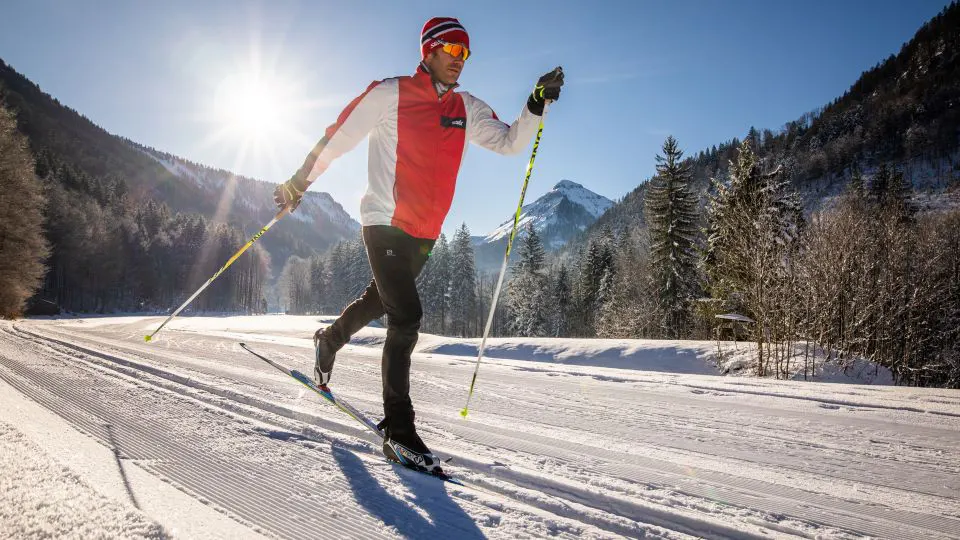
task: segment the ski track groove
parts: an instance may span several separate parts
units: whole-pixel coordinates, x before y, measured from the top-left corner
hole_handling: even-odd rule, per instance
[[[837,461],[831,471],[836,477],[858,483],[870,483],[877,486],[910,491],[936,496],[953,498],[960,489],[960,483],[950,486],[944,486],[934,492],[904,487],[930,471],[937,473],[950,463],[909,463],[899,459],[895,455],[871,456],[873,461],[890,461],[910,471],[895,471],[884,478],[884,483],[863,481],[866,472],[857,461],[841,460],[839,456],[824,456],[818,444],[794,440],[770,434],[774,429],[756,430],[740,434],[741,426],[735,422],[711,418],[711,425],[691,414],[684,422],[687,431],[697,432],[698,427],[705,431],[716,431],[717,425],[730,427],[730,433],[713,434],[724,439],[718,450],[722,452],[724,457],[758,463],[799,472],[818,474],[823,474],[811,465],[803,465],[789,460],[779,452],[757,453],[758,438],[789,443],[797,447],[803,446],[817,457],[816,466],[833,460]],[[621,428],[646,431],[657,440],[657,446],[669,449],[676,449],[697,453],[701,442],[686,436],[682,438],[664,432],[663,428],[675,427],[669,420],[676,418],[648,409],[635,416],[643,419],[644,424],[630,424]],[[538,419],[542,424],[552,420],[552,425],[562,427],[562,419],[545,410]],[[861,453],[843,448],[837,442],[829,451],[860,458]],[[593,425],[614,426],[601,416],[585,418]],[[524,409],[519,405],[512,408],[505,406],[500,414],[511,415],[510,411]],[[678,404],[671,402],[670,410],[676,414]],[[651,426],[651,421],[661,418],[667,420]],[[810,416],[798,416],[802,421],[811,422]],[[822,439],[829,440],[837,434],[830,433]],[[744,441],[749,441],[750,448],[744,447]],[[936,430],[938,435],[946,430]],[[781,427],[772,423],[771,428]],[[936,431],[928,428],[928,432]]]
[[[706,470],[697,470],[694,484],[691,475],[675,464],[641,456],[628,456],[633,463],[605,463],[600,467],[584,467],[583,471],[599,473],[643,484],[670,486],[673,490],[701,498],[748,508],[755,508],[774,514],[787,514],[809,522],[825,524],[819,516],[827,510],[824,499],[828,499],[831,511],[839,510],[853,512],[853,518],[838,514],[842,519],[830,523],[853,531],[899,538],[926,538],[924,528],[932,525],[928,516],[889,509],[875,509],[833,497],[812,495],[801,490]],[[526,440],[518,444],[517,439],[507,436],[499,437],[492,433],[509,433],[509,429],[487,425],[471,434],[470,439],[494,446],[510,443],[517,449],[538,455],[549,455],[558,445],[574,454],[569,456],[551,455],[575,463],[585,463],[587,457],[626,457],[621,454],[592,447],[584,447],[585,451],[578,455],[573,443],[567,443],[530,433],[522,434]],[[783,500],[802,501],[809,505],[804,512],[785,512],[781,506],[764,502],[760,496]],[[960,537],[960,521],[943,518],[944,526],[935,528],[943,534]],[[907,523],[918,528],[914,535],[905,536],[896,523],[890,522],[891,517],[901,523]],[[884,528],[873,527],[874,520],[890,524]]]
[[[212,502],[232,515],[247,516],[262,514],[262,502],[248,501],[239,511],[237,502],[224,491],[212,489],[208,479],[211,472],[218,478],[231,480],[234,485],[233,492],[242,492],[244,487],[249,485],[249,478],[257,477],[257,485],[274,488],[282,494],[290,491],[291,477],[284,474],[276,478],[263,476],[261,471],[248,471],[238,476],[235,472],[218,463],[209,463],[199,469],[193,468],[188,471],[184,469],[192,466],[190,459],[179,445],[174,445],[176,450],[163,452],[149,446],[128,442],[126,437],[118,437],[124,455],[130,455],[127,449],[137,449],[143,453],[129,460],[159,462],[140,465],[158,472],[175,483],[183,485],[188,490]],[[56,393],[62,399],[68,395],[74,404],[83,404],[95,416],[110,418],[113,426],[141,432],[141,438],[162,441],[165,434],[154,429],[143,429],[136,425],[113,418],[112,414],[83,399],[78,393],[70,390],[49,376],[41,375],[21,365],[21,370],[29,370],[31,374],[18,373],[21,377],[43,383],[43,387],[63,388]],[[297,538],[310,537],[321,531],[328,536],[331,530],[344,529],[342,522],[322,523],[316,528],[299,528],[295,531],[290,531],[289,521],[282,516],[262,516],[255,518],[254,523],[274,525],[270,531],[284,538]],[[51,402],[51,397],[42,395],[35,390],[8,380],[23,392],[63,416],[71,418],[85,426],[84,430],[105,443],[105,427],[80,421],[66,409]],[[27,331],[16,329],[17,333],[25,335],[37,345],[49,348],[56,354],[69,357],[73,360],[77,359],[62,351],[50,347],[46,342],[53,342],[82,353],[97,355],[97,351],[84,351],[82,347],[75,346]],[[637,534],[639,531],[626,529],[616,523],[594,520],[591,525],[619,534]],[[300,515],[322,514],[317,508],[301,504],[291,504],[289,497],[284,501]],[[369,537],[358,530],[354,530],[344,538]],[[341,479],[337,483],[341,491],[350,492],[350,487]],[[302,489],[316,489],[316,484],[309,484],[295,487]],[[469,506],[488,507],[472,503],[468,500],[459,499]],[[187,394],[182,396],[192,400],[197,397]],[[214,407],[218,405],[200,401],[205,405]],[[531,501],[523,500],[518,503],[529,505]],[[464,532],[462,527],[450,527]],[[733,538],[744,537],[737,533]],[[139,381],[144,384],[151,385],[146,381]],[[7,360],[0,356],[0,362]],[[240,463],[245,468],[250,465]],[[262,498],[257,501],[271,500]],[[249,524],[244,518],[240,520]]]
[[[691,484],[691,478],[679,465],[661,460],[628,454],[499,427],[485,426],[483,431],[461,424],[442,428],[454,431],[458,437],[493,447],[503,446],[537,455],[545,455],[571,463],[590,463],[583,458],[605,457],[613,461],[605,461],[598,467],[583,467],[583,471],[644,484],[666,486],[678,492],[713,501],[764,511],[774,515],[786,514],[805,522],[840,528],[854,534],[861,533],[897,538],[926,538],[925,530],[960,538],[960,521],[932,515],[874,507],[838,498],[707,470],[698,470],[695,484]],[[741,531],[717,527],[709,521],[696,523],[687,516],[672,515],[649,507],[638,506],[622,499],[604,497],[602,507],[596,504],[596,493],[588,493],[566,484],[509,470],[495,472],[483,470],[488,474],[521,487],[546,490],[556,497],[587,505],[612,514],[635,519],[640,518],[651,524],[686,533],[708,532],[736,538],[753,536]],[[277,412],[259,405],[269,405],[287,411],[287,416],[295,420],[313,423],[315,416],[307,414],[297,418],[289,416],[290,409],[247,396],[253,403],[231,391],[217,392],[217,388],[160,369],[144,370],[142,365],[116,357],[112,354],[73,345],[50,337],[16,329],[29,335],[35,340],[52,341],[69,348],[138,371],[143,371],[192,388],[201,389],[226,400],[238,400],[240,404]],[[802,502],[794,507],[806,512],[784,512],[782,506],[764,501],[763,496]],[[601,415],[604,407],[599,401],[578,400],[577,404],[591,415]],[[828,523],[816,518],[824,513],[824,499],[829,499],[831,518]],[[892,406],[877,408],[919,412],[931,412],[924,409]],[[747,391],[744,393],[789,398],[796,396]],[[118,353],[147,354],[135,348],[124,352],[123,347]],[[940,496],[955,495],[951,488],[943,487],[949,492],[930,494]],[[758,526],[778,530],[775,524],[764,522]],[[901,485],[875,484],[909,491]],[[430,420],[437,420],[436,415],[426,412],[422,415]],[[57,327],[55,333],[78,337]],[[909,533],[903,529],[903,524],[918,529]],[[708,388],[712,391],[733,392],[737,390]],[[849,452],[842,448],[830,448],[837,453]],[[270,344],[271,348],[287,348],[282,344]],[[332,428],[342,432],[343,425],[337,424]],[[545,419],[537,418],[539,423],[549,426]],[[604,529],[604,523],[590,523]],[[105,345],[87,337],[86,341]],[[112,342],[109,347],[116,350],[118,345]],[[805,534],[791,529],[790,534]],[[210,406],[219,407],[218,403],[206,403]],[[70,355],[54,348],[60,355]],[[696,451],[687,444],[685,450]],[[177,369],[189,369],[178,364]],[[858,477],[859,483],[869,483]],[[188,391],[185,396],[195,399]],[[715,430],[716,422],[708,428]],[[530,399],[523,406],[529,408]],[[517,501],[527,505],[531,501]],[[610,531],[624,534],[623,530]],[[209,372],[199,372],[210,377]]]
[[[863,454],[843,448],[830,448],[831,452],[847,455],[851,460],[843,461],[844,456],[819,456],[817,463],[799,464],[788,459],[789,455],[774,453],[758,455],[756,449],[760,442],[758,438],[788,442],[797,447],[804,446],[807,453],[817,453],[820,449],[816,443],[809,444],[763,433],[749,432],[739,437],[720,435],[725,441],[717,450],[726,458],[771,466],[779,469],[811,474],[823,473],[816,468],[826,464],[831,466],[830,471],[836,478],[852,482],[946,498],[956,498],[960,484],[938,486],[928,481],[926,489],[912,488],[908,485],[919,478],[926,478],[929,474],[941,472],[929,463],[910,463],[885,456],[873,456],[871,466],[891,461],[903,469],[887,475],[882,481],[865,480],[867,470],[856,460]],[[656,445],[662,448],[701,454],[700,441],[674,436],[655,429],[648,423],[642,430],[658,437]],[[562,428],[548,410],[538,418],[538,423]],[[687,428],[695,432],[697,427],[707,428],[692,418]],[[754,451],[740,449],[746,440],[754,445]],[[729,424],[735,429],[736,423],[728,423],[721,420],[711,426]],[[656,413],[648,413],[647,418],[659,417]],[[673,427],[663,422],[662,427]],[[523,418],[517,417],[517,422],[522,422]]]
[[[69,386],[26,368],[18,369],[5,362],[6,366],[23,379],[43,383],[43,388],[57,388],[57,394],[44,395],[38,390],[5,377],[6,381],[31,398],[71,421],[107,446],[105,423],[118,427],[116,437],[121,454],[131,461],[164,462],[173,466],[167,466],[141,462],[142,467],[157,471],[175,483],[185,486],[194,494],[212,502],[235,517],[244,516],[240,521],[250,524],[249,518],[255,516],[254,523],[272,525],[271,532],[283,538],[295,538],[312,537],[319,530],[345,530],[350,533],[344,537],[379,537],[354,527],[352,522],[319,522],[320,528],[291,528],[289,520],[284,519],[284,513],[272,501],[281,499],[278,495],[287,495],[290,478],[279,479],[263,475],[261,471],[251,470],[239,475],[235,472],[236,468],[247,468],[247,464],[232,464],[228,467],[206,456],[199,456],[193,450],[184,450],[180,444],[166,440],[164,434],[153,430],[144,430],[136,424],[128,422],[108,412],[98,411],[95,404],[83,398],[81,394],[70,390]],[[231,497],[230,493],[243,493],[250,485],[249,478],[257,478],[256,503],[252,499]],[[67,407],[66,402],[103,419],[101,424],[85,421]],[[303,515],[324,515],[313,508],[298,503],[290,504],[289,498],[283,498],[290,508],[301,511]],[[157,445],[149,445],[140,439],[148,439]],[[310,485],[301,487],[318,488],[314,483]],[[199,461],[204,461],[201,467],[194,464]],[[232,486],[234,489],[224,489],[220,486]],[[211,477],[216,478],[217,482],[211,482]],[[344,482],[341,487],[348,489]]]
[[[176,482],[193,487],[193,492],[222,505],[222,508],[234,510],[233,514],[250,516],[258,514],[254,510],[263,506],[263,501],[267,501],[267,506],[277,508],[268,502],[277,499],[268,497],[257,499],[261,502],[246,501],[249,508],[236,512],[237,502],[221,490],[211,493],[212,488],[208,478],[212,472],[216,478],[234,480],[236,489],[250,486],[249,478],[257,477],[257,486],[266,486],[287,495],[290,487],[291,477],[284,475],[277,477],[264,477],[260,471],[248,471],[239,475],[230,469],[239,466],[249,468],[248,464],[226,466],[215,462],[200,469],[183,470],[192,467],[191,458],[177,445],[173,453],[159,451],[154,448],[126,441],[126,437],[119,437],[124,454],[129,455],[128,449],[137,449],[143,453],[132,459],[176,464],[172,468],[154,464],[146,465]],[[31,377],[19,372],[20,377],[45,383],[45,387],[59,387],[58,395],[69,396],[76,405],[85,402],[77,393],[58,384],[49,377],[33,373]],[[304,529],[293,532],[292,536],[284,533],[284,526],[277,529],[283,537],[295,538],[316,535],[318,530],[332,531],[344,528],[340,521],[333,523],[320,523],[326,527]],[[77,420],[76,416],[63,407],[50,404],[50,398],[37,395],[36,391],[17,383],[18,388],[62,415]],[[163,440],[164,435],[156,430],[141,430],[138,425],[113,420],[112,425],[148,434],[148,438],[154,441]],[[88,432],[102,442],[106,440],[105,429],[102,425],[92,424],[78,420]],[[293,508],[300,511],[300,515],[322,514],[314,507],[297,503]],[[333,484],[343,491],[349,491],[349,487],[341,479]],[[344,537],[368,537],[360,530],[354,530]],[[317,489],[318,484],[308,483],[294,487],[311,490]],[[266,521],[278,525],[287,521],[259,518],[257,522]],[[101,410],[90,413],[98,416],[111,416]],[[264,493],[261,495],[277,495]]]
[[[221,404],[217,403],[211,403],[201,400],[201,403],[205,406],[220,407]],[[96,351],[80,351],[86,354],[92,354],[101,355],[103,354]],[[59,343],[72,349],[82,349],[82,348],[75,346],[58,342]],[[196,397],[188,394],[185,396],[190,399],[196,399]],[[366,434],[366,430],[356,430],[360,433]],[[124,365],[133,366],[133,364],[129,362],[125,362]],[[263,418],[254,418],[259,422],[263,422]],[[47,338],[41,338],[47,341],[57,341]],[[53,349],[60,354],[66,354],[61,351],[57,351]],[[149,384],[147,381],[139,381],[144,383]],[[401,470],[400,473],[407,473]],[[347,486],[341,486],[345,488]]]
[[[666,526],[683,531],[687,529],[688,534],[697,534],[697,530],[701,533],[706,530],[715,533],[725,529],[709,522],[704,523],[700,529],[692,529],[688,526],[684,525],[683,520],[679,521],[659,518],[653,519],[658,513],[654,510],[650,517],[653,525]],[[591,519],[590,515],[581,512],[577,518],[602,529],[612,530],[620,534],[628,535],[635,534],[637,531],[624,528],[601,520]],[[67,344],[48,338],[44,338],[49,341],[56,341],[63,345],[90,355],[105,356],[101,352],[88,350],[79,346]],[[731,529],[726,529],[724,537],[733,538],[744,538],[744,533]],[[106,359],[134,369],[138,367],[135,363],[111,357]],[[509,491],[499,490],[495,486],[485,485],[485,489],[491,489],[502,495],[510,496]],[[229,392],[217,392],[220,397],[236,399],[238,396]],[[256,399],[250,400],[243,396],[242,403],[260,406]],[[152,375],[163,376],[164,372],[160,370],[153,370]],[[209,389],[192,381],[191,386],[196,388]],[[304,420],[298,415],[291,415],[287,416],[296,420]],[[641,511],[640,518],[648,517],[646,511]],[[562,499],[562,489],[554,494]],[[356,430],[357,433],[366,434],[366,430]],[[556,508],[540,508],[553,512]],[[170,379],[175,380],[180,376],[172,375]],[[518,501],[524,504],[530,504],[530,501]],[[278,407],[274,406],[277,410],[270,412],[281,412]],[[610,511],[607,507],[600,510]],[[618,501],[617,505],[622,505],[622,501]],[[221,404],[212,404],[216,407]],[[273,405],[265,403],[263,405]]]
[[[558,488],[559,483],[552,483],[551,489],[554,493],[559,492],[567,492],[567,497],[570,498],[570,487],[565,488],[561,487]],[[734,537],[738,537],[737,531],[723,531],[729,533],[724,536]],[[542,484],[544,483],[551,484],[551,482],[542,479],[538,481],[542,485],[538,487],[543,487]],[[657,522],[661,520],[654,520],[654,524],[658,525],[663,526],[663,522]],[[715,529],[711,531],[714,535],[715,534],[721,531]],[[674,524],[669,524],[674,526],[674,528],[679,528]],[[614,505],[616,505],[615,503],[621,501],[614,501]],[[82,351],[88,353],[92,351]],[[571,456],[571,462],[574,458]],[[649,514],[649,510],[645,513]],[[70,348],[76,348],[75,346]],[[646,517],[652,517],[651,515]],[[606,509],[609,511],[609,508]],[[622,504],[619,506],[623,506]]]
[[[945,416],[949,417],[960,418],[960,414],[900,405],[894,405],[890,406],[878,404],[869,404],[853,402],[844,400],[830,399],[818,397],[802,396],[766,391],[756,391],[737,389],[725,389],[721,390],[714,387],[704,386],[687,383],[679,383],[688,388],[712,391],[724,391],[744,394],[815,402],[824,404],[864,409],[870,409],[887,410],[931,414]]]

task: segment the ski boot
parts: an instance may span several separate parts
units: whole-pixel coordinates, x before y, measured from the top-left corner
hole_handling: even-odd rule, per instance
[[[330,382],[336,355],[336,350],[332,347],[326,334],[322,329],[318,329],[314,335],[315,355],[315,362],[314,375],[317,386],[324,387]]]
[[[377,427],[384,431],[383,454],[390,460],[409,468],[444,478],[445,474],[440,466],[441,460],[429,450],[416,432],[412,422],[401,426],[391,425],[390,419],[384,419]]]

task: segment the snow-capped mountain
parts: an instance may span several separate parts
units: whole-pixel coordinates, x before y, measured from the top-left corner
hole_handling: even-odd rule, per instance
[[[614,204],[611,200],[596,193],[571,180],[561,180],[551,190],[532,203],[523,206],[518,227],[521,231],[531,222],[541,236],[546,246],[555,249],[563,246],[577,233],[585,229]],[[481,244],[496,243],[508,237],[513,225],[512,216],[482,239]]]

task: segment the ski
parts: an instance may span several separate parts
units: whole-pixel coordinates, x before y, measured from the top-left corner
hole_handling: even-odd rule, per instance
[[[360,411],[348,403],[340,399],[326,386],[318,386],[310,377],[295,369],[291,369],[255,351],[244,343],[239,343],[240,347],[266,363],[281,371],[319,395],[365,427],[378,437],[382,442],[384,438],[383,432],[378,428],[376,424]],[[457,485],[464,486],[462,482],[444,473],[438,474],[419,469],[412,465],[408,465],[397,460],[386,458],[390,462],[402,466],[407,469]]]

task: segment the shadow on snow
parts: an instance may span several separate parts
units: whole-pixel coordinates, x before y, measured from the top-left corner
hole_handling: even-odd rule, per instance
[[[348,482],[357,502],[373,516],[379,519],[387,526],[395,528],[402,536],[412,538],[453,538],[464,539],[485,538],[472,517],[461,508],[446,491],[447,484],[440,480],[427,477],[413,471],[405,471],[397,465],[398,479],[412,492],[413,500],[402,500],[391,494],[370,474],[361,460],[349,450],[333,445],[330,451]]]

